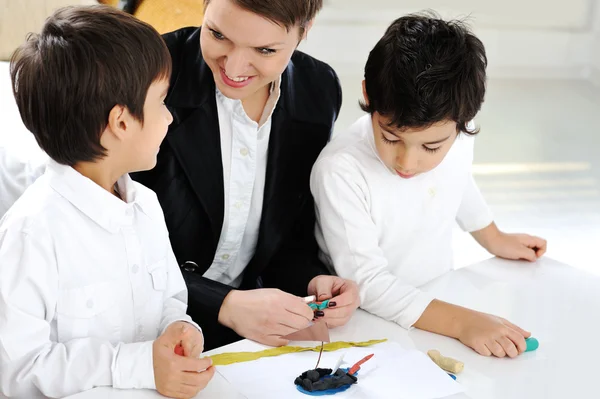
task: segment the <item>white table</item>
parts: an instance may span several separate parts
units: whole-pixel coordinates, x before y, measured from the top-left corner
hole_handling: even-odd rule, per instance
[[[465,386],[467,392],[451,399],[493,399],[579,398],[600,397],[596,380],[599,376],[600,345],[596,345],[600,329],[600,278],[546,258],[533,265],[523,263],[492,259],[450,273],[428,284],[424,289],[433,293],[440,299],[502,316],[531,331],[540,342],[540,348],[535,352],[524,354],[515,359],[502,359],[482,357],[455,340],[418,330],[407,331],[396,325],[359,310],[347,326],[331,331],[331,340],[357,341],[384,338],[396,341],[408,349],[415,349],[425,352],[430,349],[439,349],[444,355],[463,360],[466,369],[458,376],[458,381]],[[152,391],[120,391],[107,388],[99,388],[72,396],[68,399],[146,399],[163,397]],[[243,399],[228,382],[217,373],[207,388],[195,398],[199,399]],[[212,351],[207,354],[245,350],[250,343],[245,340]]]

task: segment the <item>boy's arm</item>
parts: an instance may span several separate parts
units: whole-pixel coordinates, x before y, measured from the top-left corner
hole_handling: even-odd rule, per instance
[[[311,190],[315,199],[317,219],[323,235],[322,249],[331,258],[336,271],[340,277],[354,281],[358,284],[362,308],[385,319],[393,321],[408,329],[414,324],[431,301],[433,297],[402,281],[389,271],[388,262],[378,244],[378,231],[371,218],[366,199],[369,195],[366,185],[352,165],[344,160],[325,158],[316,163],[311,176]]]
[[[0,232],[0,305],[1,312],[0,323],[0,393],[10,397],[33,397],[38,390],[48,397],[62,397],[100,386],[112,386],[116,388],[155,388],[152,351],[152,342],[113,345],[109,341],[95,338],[84,338],[58,343],[51,339],[51,327],[55,314],[58,297],[58,274],[50,237],[40,241],[17,229],[9,229]]]
[[[191,324],[200,331],[202,331],[199,325],[192,320],[190,316],[186,314],[188,298],[188,291],[180,269],[177,262],[174,254],[169,244],[167,259],[167,286],[164,295],[164,299],[163,312],[160,327],[161,335],[165,331],[168,326],[174,322],[179,321],[183,321]]]
[[[526,350],[525,338],[530,337],[530,333],[502,318],[437,300],[433,300],[429,305],[415,324],[414,327],[427,331],[458,339],[464,344],[472,348],[481,355],[502,357],[506,356],[514,357]]]
[[[470,175],[456,219],[461,228],[466,231],[470,232],[477,242],[490,253],[501,258],[512,259],[524,259],[532,262],[543,255],[546,251],[546,241],[538,237],[522,234],[507,234],[500,231],[494,222],[491,212],[486,203],[472,175]]]
[[[478,187],[469,169],[468,181],[464,190],[462,199],[456,218],[456,220],[462,230],[472,233],[485,228],[493,223],[493,216]]]

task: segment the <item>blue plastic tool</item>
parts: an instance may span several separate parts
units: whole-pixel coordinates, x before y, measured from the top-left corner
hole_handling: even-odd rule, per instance
[[[313,302],[308,304],[311,309],[316,310],[323,310],[328,308],[329,300],[326,300],[322,302]]]
[[[530,337],[525,340],[527,347],[526,345],[526,350],[525,352],[535,351],[539,346],[539,342],[536,338]]]

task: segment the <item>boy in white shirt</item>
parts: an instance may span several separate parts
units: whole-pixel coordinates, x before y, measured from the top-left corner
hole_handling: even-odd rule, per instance
[[[546,240],[526,235],[506,234],[499,231],[472,177],[473,137],[478,131],[471,122],[479,110],[484,99],[487,61],[483,44],[459,21],[446,22],[430,15],[409,15],[395,21],[370,53],[365,69],[363,110],[369,113],[325,148],[312,171],[311,186],[317,209],[317,237],[324,259],[343,278],[356,281],[360,288],[361,304],[363,309],[407,328],[414,327],[456,338],[484,356],[514,357],[526,350],[525,340],[530,333],[501,318],[442,302],[416,288],[452,269],[452,231],[455,221],[491,253],[499,257],[534,261],[546,251]],[[334,310],[327,309],[325,319],[335,317]]]
[[[30,398],[43,396],[62,397],[100,386],[155,389],[168,397],[191,398],[204,388],[215,372],[209,359],[199,359],[204,344],[201,329],[186,315],[187,290],[170,245],[162,211],[154,192],[129,179],[128,172],[151,169],[172,117],[163,102],[167,92],[172,60],[162,39],[152,27],[108,6],[63,8],[49,17],[39,35],[32,35],[15,53],[10,64],[13,90],[23,121],[51,160],[46,171],[9,210],[0,223],[0,396]],[[184,357],[173,352],[181,344]]]

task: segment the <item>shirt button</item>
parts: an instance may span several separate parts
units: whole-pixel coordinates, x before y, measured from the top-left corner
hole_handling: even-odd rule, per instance
[[[126,216],[132,216],[133,214],[133,210],[129,208],[129,209],[126,210]]]
[[[93,308],[94,304],[93,300],[91,299],[89,299],[86,304],[87,308],[91,308],[89,309]]]
[[[431,198],[434,198],[436,195],[436,190],[435,188],[431,188],[427,191],[429,191],[429,194]]]
[[[249,152],[247,148],[243,148],[241,149],[240,150],[240,154],[243,156],[247,156]]]
[[[225,254],[220,257],[224,260],[228,260],[230,257],[230,255],[229,254]]]
[[[134,264],[132,268],[132,273],[136,274],[139,270],[139,266],[136,264]]]
[[[240,209],[242,206],[244,204],[240,201],[236,201],[234,205],[235,208]]]

